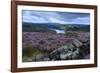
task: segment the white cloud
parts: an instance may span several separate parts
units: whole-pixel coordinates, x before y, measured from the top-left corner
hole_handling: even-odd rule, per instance
[[[65,12],[67,13],[61,12],[63,13],[59,12],[50,12],[36,11],[29,11],[25,10],[24,12],[23,10],[23,22],[27,22],[40,23],[58,23],[62,24],[60,23],[65,24],[89,24],[90,23],[90,19],[88,14],[83,14],[73,13],[69,13]]]

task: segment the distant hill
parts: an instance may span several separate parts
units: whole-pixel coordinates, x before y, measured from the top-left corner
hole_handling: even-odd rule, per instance
[[[49,25],[44,24],[40,24],[32,23],[23,23],[22,28],[23,26],[22,31],[25,32],[56,32],[52,30],[47,26]]]
[[[22,25],[23,23],[22,27],[23,25],[23,30],[21,31],[26,32],[56,32],[50,29],[53,29],[61,30],[70,31],[84,31],[89,32],[90,30],[90,25],[74,24],[66,24],[52,23],[29,23],[23,22]]]
[[[84,25],[86,26],[82,25],[84,26],[75,26],[71,28],[68,28],[67,26],[66,31],[79,31],[90,32],[90,25]]]

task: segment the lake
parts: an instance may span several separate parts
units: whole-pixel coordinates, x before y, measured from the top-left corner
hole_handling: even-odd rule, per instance
[[[65,34],[65,31],[64,30],[52,29],[50,29],[56,31],[56,33],[59,33],[57,34],[61,33]]]

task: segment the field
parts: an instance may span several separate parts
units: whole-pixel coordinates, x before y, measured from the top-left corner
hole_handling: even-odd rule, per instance
[[[23,28],[22,32],[23,30],[22,39],[23,37],[22,41],[23,47],[22,52],[23,56],[22,58],[23,62],[29,62],[44,61],[48,61],[65,60],[70,60],[85,59],[89,59],[90,57],[90,25],[74,24],[66,24],[50,23],[23,23]]]

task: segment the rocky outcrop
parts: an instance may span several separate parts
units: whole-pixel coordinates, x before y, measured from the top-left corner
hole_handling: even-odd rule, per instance
[[[64,60],[77,59],[79,54],[79,48],[78,47],[82,45],[82,43],[78,41],[75,40],[73,43],[68,44],[65,46],[61,47],[57,49],[52,52],[51,51],[50,57],[56,60]],[[76,43],[77,43],[77,44],[76,45]]]
[[[81,42],[75,39],[74,41],[73,39],[73,42],[68,44],[68,42],[66,45],[56,49],[51,52],[50,54],[38,56],[31,58],[30,62],[31,61],[49,61],[62,60],[69,60],[78,59],[79,54],[80,50],[80,48],[79,47],[83,44]]]

